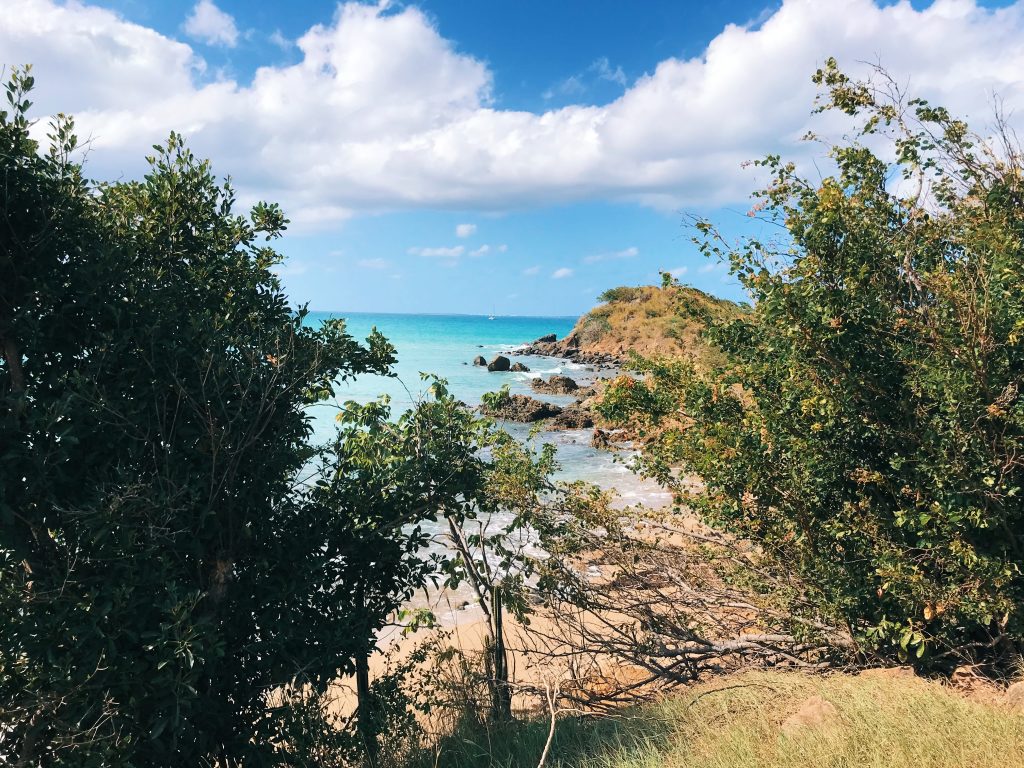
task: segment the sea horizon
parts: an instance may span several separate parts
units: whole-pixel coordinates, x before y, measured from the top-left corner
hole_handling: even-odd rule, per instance
[[[551,315],[517,314],[496,313],[492,315],[484,313],[454,312],[407,312],[385,311],[368,311],[326,310],[309,308],[310,313],[345,316],[354,315],[408,316],[445,317],[458,317],[481,318],[497,317],[515,319],[545,319],[562,320],[571,319],[575,321],[583,315],[579,314],[555,314]]]

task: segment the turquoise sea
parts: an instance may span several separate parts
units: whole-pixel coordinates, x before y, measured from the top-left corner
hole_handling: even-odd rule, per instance
[[[478,405],[482,394],[496,390],[507,383],[513,393],[529,394],[563,405],[573,402],[573,397],[539,396],[530,391],[530,377],[564,373],[584,384],[600,374],[566,360],[531,356],[513,357],[529,366],[530,373],[501,373],[470,365],[477,354],[489,359],[550,333],[564,337],[574,325],[576,317],[524,317],[506,316],[434,315],[312,312],[307,322],[318,323],[329,317],[344,317],[350,333],[361,340],[376,326],[397,349],[396,378],[364,376],[338,386],[338,401],[367,402],[385,393],[391,397],[395,411],[410,407],[426,390],[419,372],[433,373],[447,380],[453,394],[471,406]],[[595,450],[590,445],[590,429],[562,432],[541,432],[537,439],[557,445],[562,478],[587,480],[607,489],[615,489],[626,503],[664,504],[668,497],[655,484],[638,479],[624,463],[628,456]],[[315,426],[317,439],[327,440],[332,433],[334,409],[318,409]],[[525,425],[507,423],[502,426],[525,440],[530,429]]]

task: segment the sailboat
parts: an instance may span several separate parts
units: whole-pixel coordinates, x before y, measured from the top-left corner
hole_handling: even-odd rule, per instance
[[[492,307],[492,311],[490,315],[488,316],[488,320],[492,320],[492,322],[495,318],[494,310],[493,309],[493,304]]]

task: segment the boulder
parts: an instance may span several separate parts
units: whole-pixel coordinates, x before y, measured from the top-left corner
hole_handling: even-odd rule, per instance
[[[587,429],[594,426],[594,420],[591,413],[577,405],[573,405],[562,410],[562,412],[551,419],[546,426],[550,429],[562,430],[581,429]]]
[[[954,686],[969,691],[983,686],[988,682],[983,676],[979,674],[978,669],[973,665],[963,665],[956,668],[952,673],[950,677],[950,683]]]
[[[482,356],[476,356],[473,360],[473,366],[479,366],[486,367],[487,363],[486,359]]]
[[[857,676],[871,679],[912,679],[917,676],[913,668],[908,666],[899,666],[897,667],[880,667],[862,670]]]
[[[536,378],[531,381],[531,386],[535,391],[547,394],[571,394],[577,391],[579,388],[575,381],[567,376],[553,375],[547,380]]]
[[[554,343],[557,339],[557,335],[552,333],[544,335],[538,338],[534,343]]]
[[[805,700],[797,711],[786,719],[782,724],[781,729],[784,734],[791,735],[809,728],[818,728],[832,724],[838,719],[839,712],[835,705],[821,697],[816,695]]]
[[[1004,703],[1012,709],[1019,712],[1024,713],[1024,681],[1019,681],[1010,685],[1007,689],[1004,696]]]
[[[520,362],[516,362],[511,365],[510,371],[515,372],[528,372],[530,371],[529,367],[524,364]]]
[[[509,371],[511,366],[510,358],[500,355],[496,355],[487,365],[488,371],[495,372],[495,371],[502,372]]]
[[[481,411],[487,415],[495,418],[512,421],[528,423],[556,416],[562,412],[561,407],[524,395],[514,394],[506,397],[492,407],[482,406]]]

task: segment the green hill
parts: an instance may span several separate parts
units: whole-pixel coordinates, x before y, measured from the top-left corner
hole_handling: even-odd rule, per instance
[[[548,346],[547,354],[583,357],[607,355],[623,359],[631,350],[643,356],[671,355],[688,357],[698,364],[705,362],[714,353],[700,337],[700,333],[709,321],[738,317],[747,310],[737,303],[713,297],[697,289],[686,286],[642,286],[612,288],[599,296],[600,304],[580,318],[571,332],[562,340],[537,347]]]

